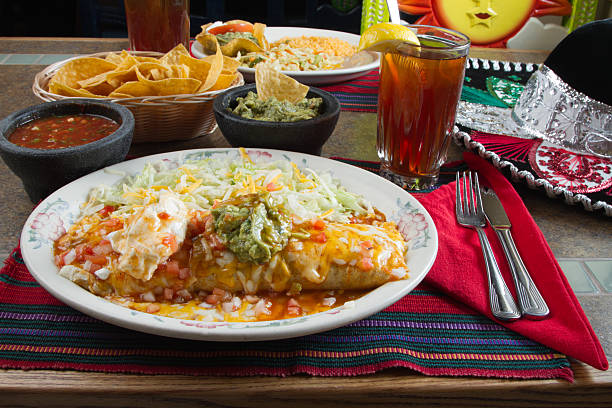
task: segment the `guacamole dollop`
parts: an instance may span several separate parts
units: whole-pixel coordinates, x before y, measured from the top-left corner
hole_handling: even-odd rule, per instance
[[[270,204],[269,194],[252,194],[241,196],[223,203],[212,209],[215,231],[222,241],[237,257],[242,262],[263,263],[269,261],[274,254],[282,250],[287,244],[290,234],[291,222],[289,217],[280,209]]]
[[[317,116],[322,103],[322,98],[305,98],[295,104],[287,101],[280,101],[273,96],[265,100],[258,99],[257,94],[253,92],[249,92],[246,97],[236,97],[237,105],[234,109],[228,108],[228,111],[244,118],[263,121],[284,122],[292,122],[311,119]]]
[[[261,46],[258,41],[256,37],[252,33],[248,32],[228,32],[216,35],[217,40],[220,46],[226,45],[226,44],[235,39],[243,38],[249,40],[253,42],[259,46]]]

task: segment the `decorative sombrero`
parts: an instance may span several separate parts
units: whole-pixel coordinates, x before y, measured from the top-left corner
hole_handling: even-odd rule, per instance
[[[563,198],[568,204],[580,204],[589,211],[599,211],[612,217],[612,100],[610,66],[612,48],[608,43],[612,35],[612,18],[587,24],[570,33],[551,53],[542,65],[474,59],[467,61],[466,81],[457,115],[460,131],[454,136],[458,141],[492,161],[498,168],[505,170],[514,181],[521,180],[533,188],[544,189],[549,196]]]

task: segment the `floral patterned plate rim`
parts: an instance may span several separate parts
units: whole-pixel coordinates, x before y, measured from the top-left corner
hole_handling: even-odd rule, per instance
[[[324,331],[343,326],[371,315],[394,303],[415,288],[424,278],[433,264],[437,254],[438,242],[437,230],[432,219],[424,207],[407,192],[394,184],[372,173],[347,164],[321,157],[286,151],[255,149],[247,151],[253,160],[291,160],[301,168],[311,168],[318,171],[328,172],[350,191],[357,192],[369,200],[389,218],[397,223],[402,233],[411,239],[411,248],[408,254],[409,279],[387,283],[351,303],[325,312],[297,318],[262,322],[207,322],[183,320],[135,311],[112,303],[89,292],[59,275],[52,256],[53,240],[60,236],[78,217],[80,204],[85,201],[88,191],[93,187],[102,183],[112,184],[123,178],[122,174],[135,174],[141,170],[146,162],[168,160],[180,163],[190,159],[213,157],[239,158],[239,149],[199,149],[166,153],[144,157],[120,163],[87,175],[59,189],[40,203],[25,222],[21,237],[21,252],[26,265],[35,279],[55,297],[72,307],[86,314],[115,325],[143,332],[171,337],[215,341],[254,341],[290,338]]]

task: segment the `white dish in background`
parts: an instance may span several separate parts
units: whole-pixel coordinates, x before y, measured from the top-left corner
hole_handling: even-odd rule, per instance
[[[310,71],[280,71],[283,73],[292,77],[302,83],[309,85],[323,85],[341,82],[353,79],[361,76],[374,69],[378,68],[379,64],[379,56],[376,52],[364,52],[358,54],[366,61],[359,61],[358,65],[350,67],[332,70]],[[270,44],[284,37],[290,37],[313,36],[336,38],[348,42],[349,44],[357,46],[359,43],[360,36],[355,34],[330,30],[298,27],[266,27],[264,35]],[[204,52],[201,44],[197,41],[193,41],[191,47],[191,51],[194,56],[198,58],[203,58],[207,56]],[[239,67],[238,69],[243,75],[246,82],[254,82],[254,68]]]
[[[166,153],[126,161],[95,172],[79,179],[59,189],[39,204],[28,218],[23,229],[20,242],[23,259],[33,277],[55,297],[72,307],[88,315],[118,326],[153,334],[179,338],[216,341],[257,341],[295,337],[330,330],[367,317],[394,303],[415,288],[426,275],[433,264],[437,253],[438,241],[436,228],[430,216],[422,205],[408,193],[394,184],[372,173],[344,163],[316,156],[276,150],[252,149],[247,150],[253,160],[291,160],[303,169],[308,168],[329,173],[350,191],[357,192],[369,200],[373,205],[386,214],[388,219],[396,222],[404,235],[411,238],[411,248],[406,259],[410,273],[409,279],[387,283],[351,303],[320,313],[292,319],[258,322],[210,322],[183,320],[135,311],[112,303],[91,293],[72,282],[58,275],[58,270],[53,261],[53,242],[77,219],[81,203],[85,201],[90,189],[102,183],[111,185],[123,178],[122,174],[134,174],[141,171],[145,163],[167,160],[180,164],[186,160],[210,157],[224,157],[235,159],[240,157],[239,149],[201,149]]]

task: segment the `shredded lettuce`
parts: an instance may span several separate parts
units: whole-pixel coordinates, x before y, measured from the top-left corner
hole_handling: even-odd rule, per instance
[[[167,161],[146,164],[141,172],[135,175],[127,176],[114,185],[100,185],[91,190],[88,200],[83,209],[84,214],[93,212],[102,205],[110,205],[118,207],[113,216],[129,215],[135,207],[157,202],[161,191],[168,190],[174,192],[191,210],[209,210],[218,202],[245,194],[268,191],[272,205],[281,206],[294,216],[306,220],[321,217],[331,221],[347,223],[352,216],[373,212],[372,205],[359,195],[349,192],[335,179],[328,173],[321,174],[311,169],[300,170],[295,164],[288,161],[263,161],[253,162],[244,151],[241,158],[234,160],[222,158],[212,158],[189,161],[178,167]]]

